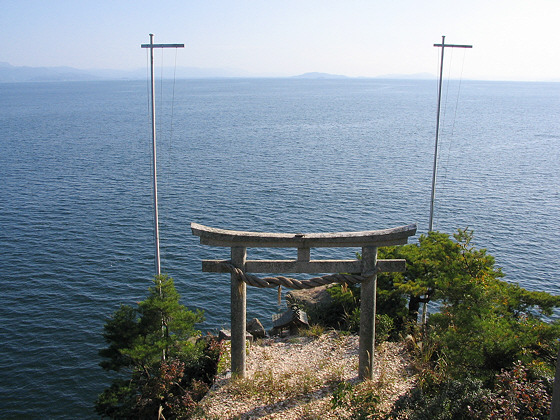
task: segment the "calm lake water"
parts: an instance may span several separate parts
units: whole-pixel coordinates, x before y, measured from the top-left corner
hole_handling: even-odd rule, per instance
[[[162,270],[173,277],[187,307],[205,309],[206,321],[200,328],[210,330],[229,325],[229,276],[200,272],[202,258],[228,258],[229,249],[201,246],[189,230],[191,221],[225,229],[285,232],[325,232],[382,229],[417,222],[419,235],[427,232],[434,142],[437,86],[435,81],[369,80],[226,79],[222,80],[185,80],[163,83],[159,104],[158,160]],[[0,412],[4,418],[94,418],[93,402],[111,379],[98,365],[104,320],[123,303],[133,304],[144,298],[154,269],[151,176],[151,142],[147,87],[145,82],[116,82],[0,84],[0,147],[0,276],[3,288],[0,298]],[[449,233],[467,227],[474,229],[476,246],[487,248],[510,280],[531,289],[560,294],[557,269],[560,246],[560,83],[506,83],[465,81],[452,83],[445,90],[434,228]],[[248,317],[258,317],[269,328],[271,314],[277,312],[276,291],[248,288]],[[296,257],[289,251],[248,250],[250,258]],[[313,253],[313,257],[353,258],[354,249]]]

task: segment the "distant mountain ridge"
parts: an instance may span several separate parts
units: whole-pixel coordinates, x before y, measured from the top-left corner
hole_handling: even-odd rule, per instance
[[[75,69],[70,67],[39,67],[13,66],[8,63],[0,62],[0,82],[8,83],[13,82],[55,81],[70,81],[93,80],[99,80],[99,77],[82,70]]]
[[[6,62],[0,62],[0,83],[35,82],[91,81],[110,80],[144,80],[148,77],[146,69],[124,70],[98,69],[90,69],[86,70],[63,66],[57,67],[42,67],[14,66]],[[212,78],[241,78],[262,77],[246,71],[237,69],[217,68],[176,67],[178,68],[164,68],[162,72],[158,71],[165,78],[189,79]],[[351,77],[342,75],[319,72],[310,72],[290,77],[294,79],[312,79],[331,80],[350,79]],[[377,79],[422,79],[427,80],[437,78],[433,75],[428,73],[418,73],[416,74],[391,74],[373,77]]]
[[[0,62],[0,83],[30,82],[79,81],[116,80],[133,80],[146,79],[147,75],[146,69],[126,70],[96,69],[85,70],[68,67],[40,67],[14,66],[5,62]],[[190,78],[252,77],[251,73],[240,70],[232,69],[209,68],[205,69],[192,67],[177,67],[176,69],[172,68],[163,68],[163,77]]]

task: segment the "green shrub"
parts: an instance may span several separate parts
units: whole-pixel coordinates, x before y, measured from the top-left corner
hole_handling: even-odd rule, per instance
[[[521,362],[516,362],[512,370],[504,371],[497,376],[494,391],[490,398],[486,398],[486,403],[490,411],[490,418],[525,419],[548,419],[551,402],[551,397],[552,391],[551,382],[545,379],[532,377],[530,370],[522,365]]]
[[[376,314],[376,321],[375,338],[377,345],[389,339],[394,328],[394,323],[393,318],[386,314]]]
[[[322,309],[323,314],[322,319],[323,325],[333,328],[354,333],[359,333],[360,323],[360,286],[335,285],[327,289],[332,299],[332,303],[327,307]],[[379,344],[388,339],[395,329],[395,321],[387,314],[378,312],[376,315],[376,343]]]
[[[330,325],[326,325],[333,328],[354,332],[358,332],[359,328],[360,287],[356,285],[337,284],[327,289],[327,290],[332,299],[332,303],[325,309],[325,321]]]
[[[504,370],[496,376],[495,384],[489,388],[481,380],[468,377],[457,379],[426,381],[398,400],[389,416],[391,418],[406,418],[411,420],[438,419],[516,419],[520,420],[535,419],[548,419],[552,392],[550,384],[546,379],[532,377],[529,369],[523,366],[520,362],[516,362],[512,370]]]
[[[462,380],[450,380],[431,387],[426,391],[419,387],[414,388],[411,392],[400,398],[395,404],[389,418],[406,418],[410,420],[441,420],[486,419],[488,415],[486,404],[491,395],[490,391],[484,388],[481,380],[466,378]]]
[[[439,302],[439,312],[430,315],[418,346],[417,365],[419,369],[418,387],[396,405],[400,414],[412,419],[435,418],[546,418],[550,392],[545,377],[552,377],[558,347],[557,338],[560,334],[560,322],[547,322],[542,316],[551,314],[553,307],[560,307],[560,297],[541,292],[533,292],[502,280],[502,271],[494,267],[494,259],[482,249],[476,249],[471,244],[473,231],[461,230],[452,238],[436,231],[421,237],[418,245],[407,245],[390,249],[390,258],[407,257],[407,272],[395,275],[394,286],[409,297],[409,313],[412,322],[416,322],[419,304],[423,299]]]
[[[350,412],[350,419],[355,420],[363,420],[375,418],[379,418],[379,412],[378,407],[380,400],[377,390],[373,387],[371,380],[354,386],[346,382],[341,382],[333,392],[331,399],[331,407],[335,410],[340,408]]]
[[[317,324],[312,324],[308,327],[310,328],[302,329],[299,332],[302,337],[318,338],[325,333],[326,330],[324,326]]]
[[[199,332],[195,329],[195,324],[203,320],[202,312],[189,310],[179,303],[179,295],[175,289],[173,280],[165,276],[157,276],[146,300],[139,302],[136,308],[126,305],[121,306],[106,323],[104,327],[104,338],[109,346],[99,352],[104,359],[100,364],[104,369],[118,371],[123,370],[130,375],[129,379],[117,378],[97,399],[95,407],[98,414],[114,418],[157,418],[161,416],[168,419],[187,417],[194,409],[197,403],[206,393],[215,375],[222,348],[221,344],[211,337],[192,341],[192,338],[198,336]]]

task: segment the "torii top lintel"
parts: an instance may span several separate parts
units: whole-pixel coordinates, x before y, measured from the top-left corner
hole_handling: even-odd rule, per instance
[[[417,228],[416,223],[404,226],[381,230],[352,232],[326,233],[267,233],[227,230],[209,227],[195,223],[191,223],[192,234],[200,237],[200,243],[206,245],[228,247],[254,247],[258,248],[273,247],[293,248],[344,247],[378,247],[400,245],[406,244],[409,237],[415,235]]]

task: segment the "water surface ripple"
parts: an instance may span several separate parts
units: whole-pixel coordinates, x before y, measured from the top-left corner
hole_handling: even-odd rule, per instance
[[[0,404],[3,418],[94,418],[93,401],[109,382],[109,377],[98,365],[104,319],[123,303],[133,304],[145,296],[153,270],[150,131],[145,82],[115,82],[0,84],[0,178],[3,192],[0,202],[0,276],[4,287],[0,299]],[[380,229],[418,222],[419,234],[427,231],[435,123],[435,82],[382,80],[178,80],[171,122],[170,83],[165,83],[159,112],[158,157],[162,268],[175,279],[186,306],[205,309],[207,320],[200,328],[209,330],[229,325],[229,276],[201,273],[201,259],[228,258],[228,249],[201,246],[188,227],[193,221],[215,227],[245,230],[287,232],[346,231]],[[446,105],[441,138],[435,228],[450,233],[467,226],[474,229],[476,246],[487,248],[506,273],[506,279],[531,289],[560,293],[556,268],[560,247],[558,228],[560,224],[560,84],[463,82],[457,112]],[[276,291],[248,289],[248,317],[258,316],[269,328],[271,314],[276,311]],[[295,250],[256,250],[248,250],[251,258],[295,257]],[[314,251],[313,257],[352,258],[354,250]]]

